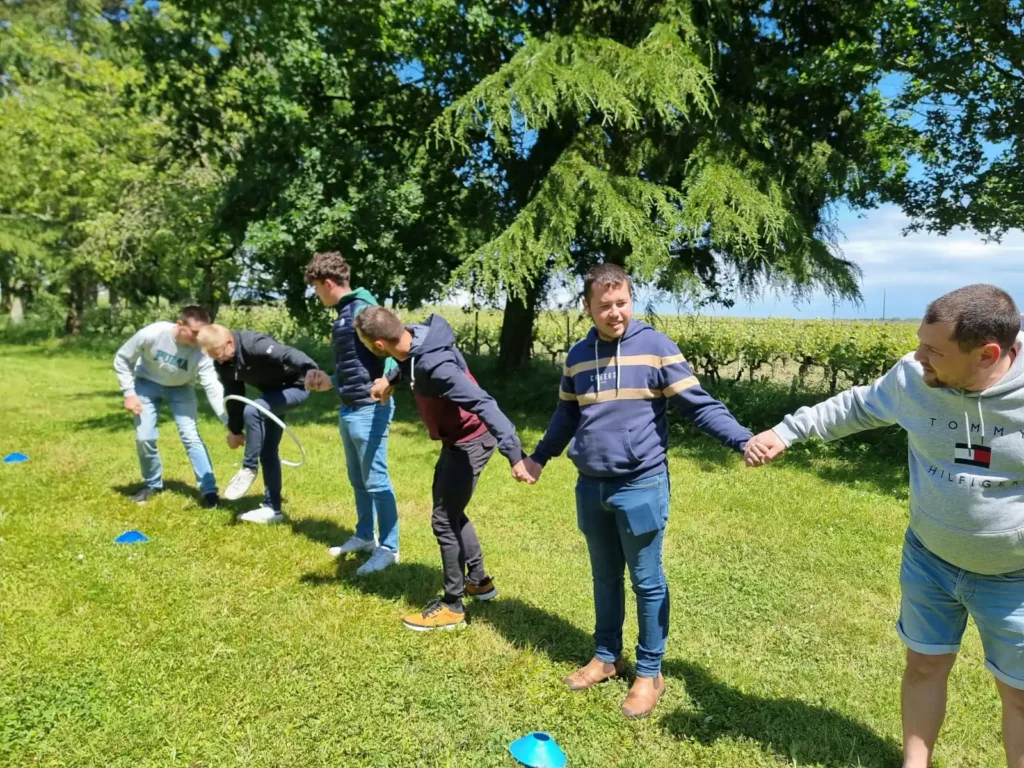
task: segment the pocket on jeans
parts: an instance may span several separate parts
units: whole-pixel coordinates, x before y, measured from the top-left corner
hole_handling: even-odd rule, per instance
[[[647,478],[623,487],[619,495],[619,507],[626,521],[628,532],[634,535],[642,535],[661,530],[666,526],[668,515],[668,495],[666,490],[665,475],[662,474],[653,479]]]

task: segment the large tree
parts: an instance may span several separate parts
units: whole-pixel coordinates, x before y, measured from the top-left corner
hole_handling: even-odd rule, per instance
[[[555,0],[526,4],[522,11],[530,29],[515,52],[453,103],[433,127],[433,140],[463,149],[465,156],[489,158],[502,191],[501,228],[462,265],[461,277],[491,293],[508,292],[501,354],[504,365],[516,366],[528,359],[533,315],[552,272],[580,272],[597,259],[624,263],[643,281],[673,289],[700,287],[708,298],[729,302],[737,292],[753,292],[768,284],[796,291],[817,287],[837,296],[858,297],[857,270],[838,250],[830,211],[839,203],[865,207],[900,195],[910,134],[893,121],[876,87],[879,80],[878,3],[730,2]]]

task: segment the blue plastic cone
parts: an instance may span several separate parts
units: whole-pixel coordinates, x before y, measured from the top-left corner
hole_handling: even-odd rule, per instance
[[[22,453],[15,452],[7,455],[3,460],[4,464],[19,463],[25,462],[29,460],[28,456]]]
[[[147,537],[139,531],[132,530],[126,532],[115,539],[115,543],[122,544],[144,543],[150,541]]]
[[[510,745],[509,749],[512,755],[517,761],[533,768],[561,768],[567,764],[567,758],[564,752],[549,734],[540,732],[534,732],[517,740]]]

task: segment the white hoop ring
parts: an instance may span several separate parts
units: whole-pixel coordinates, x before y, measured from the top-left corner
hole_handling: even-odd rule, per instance
[[[298,447],[302,456],[302,460],[298,463],[289,461],[284,459],[280,459],[280,463],[285,466],[294,467],[299,467],[303,465],[306,459],[306,453],[301,443],[297,437],[283,421],[278,416],[254,401],[242,396],[236,395],[228,395],[224,397],[224,401],[234,400],[253,407],[281,427],[284,432],[288,434]]]

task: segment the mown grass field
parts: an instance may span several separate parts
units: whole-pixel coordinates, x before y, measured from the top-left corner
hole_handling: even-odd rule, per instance
[[[259,481],[248,499],[212,513],[199,508],[190,469],[168,414],[160,426],[168,492],[141,508],[125,497],[139,486],[131,419],[121,408],[108,349],[49,342],[30,347],[0,346],[1,454],[20,450],[32,458],[23,465],[0,465],[0,766],[379,766],[513,766],[506,745],[531,730],[549,731],[567,751],[570,766],[899,766],[899,690],[903,649],[896,636],[899,555],[906,518],[905,455],[898,435],[799,449],[775,466],[755,471],[706,438],[675,429],[671,454],[673,501],[664,559],[673,599],[664,700],[649,721],[627,723],[617,711],[629,682],[616,681],[584,694],[568,693],[559,680],[590,657],[593,613],[586,547],[575,525],[572,466],[564,457],[551,463],[537,487],[517,486],[500,456],[491,460],[470,510],[502,596],[488,605],[470,605],[470,627],[463,632],[420,634],[403,629],[399,617],[421,606],[441,588],[439,557],[429,524],[431,475],[437,448],[426,436],[408,399],[400,399],[389,453],[402,522],[402,565],[362,580],[353,575],[359,561],[332,562],[326,550],[352,533],[355,511],[344,471],[333,394],[316,395],[292,420],[310,455],[305,468],[285,471],[287,525],[266,528],[234,524],[233,514],[257,505]],[[973,626],[951,681],[950,712],[936,757],[939,766],[1002,766],[997,699]],[[557,376],[545,370],[511,380],[481,362],[478,369],[533,446],[557,397]],[[783,391],[736,387],[722,393],[739,415],[763,429],[796,401]],[[225,447],[223,430],[204,402],[202,428],[223,488],[241,457]],[[152,538],[145,546],[117,546],[112,539],[131,528]],[[629,616],[626,643],[632,656],[636,620]]]

